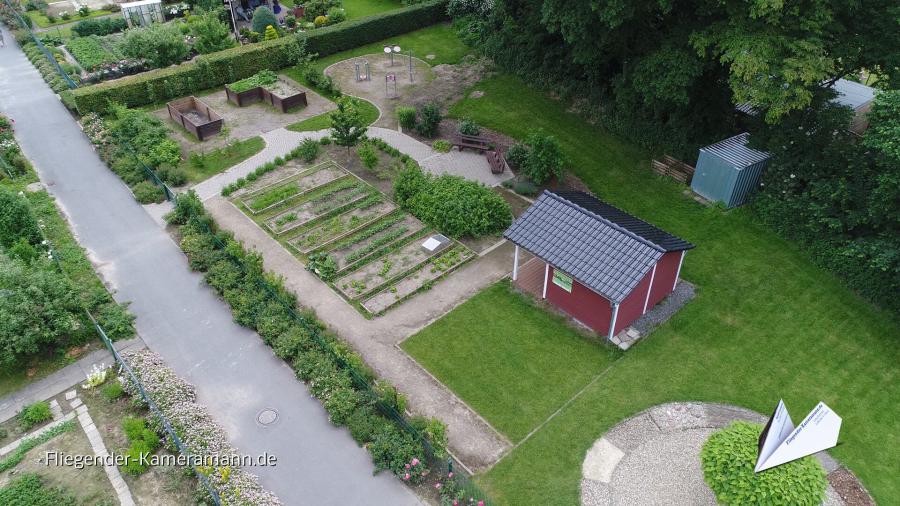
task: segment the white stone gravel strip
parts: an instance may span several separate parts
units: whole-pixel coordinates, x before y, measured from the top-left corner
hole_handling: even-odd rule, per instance
[[[96,456],[101,458],[105,457],[109,454],[106,448],[101,436],[92,419],[85,405],[81,404],[75,406],[73,401],[74,412],[69,414],[77,413],[77,417],[85,433]],[[117,466],[112,464],[108,464],[104,466],[104,470],[114,489],[121,505],[126,506],[134,506],[135,502],[127,485],[121,475]]]
[[[13,442],[8,444],[0,449],[0,458],[8,454],[20,446],[23,441],[27,439],[37,437],[42,435],[53,428],[75,418],[75,412],[71,412],[58,419],[42,428],[35,431]]]

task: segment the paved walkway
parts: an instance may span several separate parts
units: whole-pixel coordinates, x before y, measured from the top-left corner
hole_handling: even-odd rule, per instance
[[[34,402],[48,399],[86,380],[86,376],[93,366],[101,364],[111,365],[115,362],[112,354],[105,348],[92,352],[75,362],[55,372],[44,378],[29,384],[20,390],[0,399],[0,423],[12,418],[26,405]],[[115,346],[117,350],[139,349],[145,346],[140,337],[129,340],[116,342]]]
[[[278,457],[278,466],[253,468],[263,486],[278,495],[285,504],[420,504],[418,498],[404,485],[388,473],[373,474],[373,466],[366,450],[357,446],[346,429],[333,427],[322,407],[282,360],[276,358],[257,334],[234,323],[229,309],[205,283],[201,275],[191,272],[182,251],[133,198],[127,187],[101,162],[67,110],[61,104],[18,48],[11,44],[0,50],[0,111],[15,120],[20,145],[68,217],[77,238],[119,301],[131,301],[130,310],[137,316],[136,327],[148,347],[162,355],[177,374],[196,386],[198,398],[228,433],[234,446],[246,455],[259,455],[267,451]],[[279,411],[279,423],[261,427],[255,417],[266,407]]]
[[[401,349],[398,344],[475,294],[508,274],[512,261],[512,246],[506,243],[462,267],[430,290],[414,297],[377,318],[367,320],[317,277],[305,270],[302,263],[226,199],[215,197],[205,201],[205,207],[222,227],[230,231],[247,246],[262,253],[265,268],[283,277],[287,288],[297,295],[300,304],[315,311],[318,317],[350,344],[381,377],[391,382],[409,398],[411,411],[438,418],[448,424],[450,448],[456,457],[472,470],[483,470],[493,465],[511,446],[508,440],[497,432],[481,417]]]
[[[732,406],[709,403],[671,403],[657,406],[641,413],[615,426],[594,444],[585,457],[582,468],[581,502],[583,506],[648,504],[686,504],[716,506],[715,494],[704,482],[699,455],[703,445],[712,433],[736,420],[744,420],[764,424],[767,418],[752,411]],[[824,451],[816,455],[828,474],[847,471]],[[838,492],[829,483],[824,506],[841,506],[845,504]]]

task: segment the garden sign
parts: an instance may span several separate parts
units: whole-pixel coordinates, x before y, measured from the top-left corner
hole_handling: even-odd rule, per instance
[[[754,472],[759,472],[835,446],[837,442],[842,420],[837,414],[821,401],[795,429],[782,399],[780,400],[759,438],[759,453]]]

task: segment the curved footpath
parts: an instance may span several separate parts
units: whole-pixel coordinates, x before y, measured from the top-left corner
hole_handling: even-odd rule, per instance
[[[274,454],[278,460],[277,466],[247,469],[260,477],[262,484],[289,505],[300,504],[421,504],[416,496],[388,473],[375,474],[367,452],[356,445],[346,430],[332,426],[320,404],[294,376],[290,368],[274,356],[255,333],[234,323],[229,309],[189,266],[180,249],[132,197],[128,189],[100,160],[79,127],[13,42],[0,49],[0,110],[16,122],[17,140],[68,217],[76,236],[119,301],[131,301],[137,329],[148,347],[161,354],[178,374],[196,386],[199,398],[229,434],[235,447],[247,455]],[[265,427],[256,422],[257,415],[268,407],[279,411],[278,421]],[[12,42],[12,36],[5,32],[6,40]]]

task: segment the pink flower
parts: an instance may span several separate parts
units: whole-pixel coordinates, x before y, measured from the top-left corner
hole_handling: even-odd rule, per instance
[[[405,480],[405,481],[410,479],[410,477],[411,477],[409,473],[407,473],[403,476],[403,480]]]
[[[440,489],[441,487],[441,482],[440,484],[439,482],[435,484],[435,489]]]
[[[458,500],[454,499],[452,505],[454,506],[458,506]]]
[[[481,500],[476,504],[479,506],[484,506],[484,502],[485,501]]]
[[[413,458],[411,462],[411,465],[415,466],[419,464],[420,462],[418,458]]]
[[[405,467],[406,469],[410,469],[410,464],[406,464]]]
[[[454,475],[454,473],[453,472],[449,472],[448,474],[448,478],[452,478]]]

